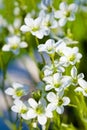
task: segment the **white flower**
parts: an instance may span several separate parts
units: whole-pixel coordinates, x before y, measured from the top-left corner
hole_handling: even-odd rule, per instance
[[[45,32],[45,35],[49,35],[52,30],[52,29],[56,29],[58,27],[58,23],[54,18],[52,14],[42,14],[42,13],[39,15],[43,15],[42,24],[42,26]]]
[[[21,25],[21,19],[19,18],[15,18],[14,21],[13,25],[14,29],[19,29]]]
[[[52,39],[48,39],[50,40],[47,40],[45,44],[40,44],[38,47],[38,51],[41,52],[45,52],[49,54],[54,54],[55,52],[56,44],[54,40]]]
[[[46,103],[45,99],[40,99],[38,102],[38,103],[32,98],[31,97],[28,101],[31,108],[29,109],[28,114],[29,119],[32,119],[37,117],[38,122],[42,125],[46,124],[47,120],[47,118],[52,118],[52,112],[47,109],[46,107]]]
[[[4,16],[0,15],[0,27],[7,27],[7,21],[2,17]]]
[[[71,70],[71,72],[72,84],[76,86],[77,85],[79,80],[84,78],[84,74],[82,73],[81,73],[77,75],[77,69],[74,65]]]
[[[63,54],[65,55],[60,58],[60,62],[65,63],[65,66],[67,66],[71,64],[72,65],[77,64],[75,63],[80,62],[81,57],[82,59],[82,54],[78,52],[78,47],[72,47],[74,48],[66,47],[67,48],[63,49]]]
[[[29,17],[25,17],[24,22],[25,20],[25,25],[21,26],[20,30],[24,32],[32,32],[30,33],[38,38],[41,39],[44,37],[44,31],[41,25],[42,21],[42,19],[43,18],[39,17],[35,19]]]
[[[11,36],[6,39],[7,40],[7,44],[5,44],[2,48],[3,51],[11,51],[15,54],[19,54],[20,48],[26,48],[28,46],[26,42],[21,41],[20,37],[15,35],[13,36]]]
[[[55,44],[57,44],[56,48],[56,52],[57,52],[59,56],[63,56],[64,55],[63,50],[66,50],[66,43],[61,39]]]
[[[51,111],[56,110],[58,114],[62,114],[64,111],[64,106],[68,105],[70,103],[70,99],[69,98],[64,96],[65,97],[61,97],[63,96],[63,92],[61,92],[56,94],[53,92],[49,92],[47,95],[47,100],[50,102],[47,107],[48,107],[49,111],[50,109]]]
[[[52,0],[42,0],[41,3],[41,8],[45,10],[48,10],[50,6],[51,8],[52,4]]]
[[[87,97],[87,81],[83,80],[85,79],[80,79],[79,78],[78,83],[80,86],[81,87],[78,87],[74,90],[77,92],[82,92],[83,95]]]
[[[68,87],[70,84],[70,78],[66,77],[63,77],[61,73],[55,73],[54,75],[45,77],[43,79],[46,83],[48,85],[45,86],[45,90],[48,91],[52,89],[55,89],[56,91],[60,91],[58,90]]]
[[[78,41],[76,41],[68,37],[64,37],[63,40],[66,44],[67,45],[78,44]]]
[[[62,2],[62,4],[61,2],[59,8],[61,9],[55,12],[55,17],[59,19],[59,24],[60,26],[64,26],[65,25],[67,21],[71,21],[75,20],[75,13],[77,10],[77,5],[74,3],[73,3],[68,6],[66,2]]]
[[[53,74],[54,73],[58,73],[56,72],[61,73],[65,71],[66,70],[62,67],[62,63],[61,65],[56,59],[54,62],[54,66],[52,63],[44,66],[43,70],[44,72],[44,76],[49,76]]]
[[[15,83],[15,81],[12,85],[12,87],[6,89],[5,92],[6,94],[10,95],[14,98],[17,99],[18,97],[18,99],[27,94],[28,94],[29,90],[30,89],[26,86],[19,83]]]
[[[29,119],[27,115],[28,109],[29,111],[29,106],[26,102],[24,103],[20,100],[16,99],[14,102],[14,104],[11,108],[11,110],[19,114],[19,116],[20,114],[22,118],[26,120],[28,120]]]

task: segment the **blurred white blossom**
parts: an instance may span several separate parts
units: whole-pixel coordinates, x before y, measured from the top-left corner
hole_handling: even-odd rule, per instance
[[[29,45],[25,42],[23,40],[22,42],[19,36],[13,35],[14,36],[7,37],[6,42],[8,43],[6,44],[2,47],[3,52],[4,51],[11,51],[15,54],[17,54],[15,55],[19,54],[20,50],[20,48],[25,48]]]
[[[62,114],[64,111],[64,106],[66,106],[70,103],[70,99],[69,98],[65,96],[63,98],[63,92],[58,93],[56,94],[53,92],[49,92],[47,95],[47,99],[50,103],[48,105],[49,110],[54,111],[52,110],[56,110],[58,114]]]
[[[12,83],[12,87],[7,88],[5,91],[5,93],[11,96],[15,99],[18,99],[25,95],[27,95],[29,91],[29,88],[26,86],[19,83],[14,83],[16,82]]]
[[[28,101],[30,106],[30,108],[28,112],[28,115],[29,119],[32,119],[37,117],[38,122],[42,125],[46,124],[47,120],[47,118],[52,118],[52,113],[53,112],[49,111],[50,110],[46,108],[46,103],[45,99],[41,98],[43,99],[41,99],[37,102],[32,98],[31,97]]]
[[[58,18],[60,20],[58,21],[60,26],[64,26],[65,25],[67,21],[74,21],[75,19],[75,13],[77,10],[77,5],[74,3],[73,3],[69,5],[68,6],[66,2],[61,2],[59,8],[61,10],[55,11],[55,18]]]
[[[16,99],[15,101],[14,99],[14,104],[11,108],[12,112],[13,110],[14,112],[19,114],[23,119],[28,120],[29,119],[27,115],[28,109],[29,111],[29,106],[27,102],[23,102],[20,100]]]

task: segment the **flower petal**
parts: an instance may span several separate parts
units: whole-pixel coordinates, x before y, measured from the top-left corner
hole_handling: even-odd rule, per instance
[[[64,111],[64,107],[62,106],[58,107],[57,106],[56,112],[57,110],[58,114],[62,114]]]
[[[55,101],[57,97],[56,97],[55,93],[51,92],[50,91],[47,95],[47,100],[50,102],[54,102]]]
[[[71,69],[71,75],[73,79],[77,78],[77,70],[75,66]]]
[[[21,26],[20,30],[24,32],[27,32],[31,30],[27,27],[29,26],[24,25],[22,26]]]
[[[10,51],[10,46],[9,45],[5,45],[2,47],[2,51]]]
[[[67,19],[63,17],[64,18],[59,19],[59,24],[60,26],[64,26],[66,24],[67,20]]]
[[[67,2],[61,2],[59,8],[63,11],[67,10],[68,6],[66,3]]]
[[[49,103],[47,107],[47,110],[52,111],[56,109],[57,105],[54,103]]]
[[[41,125],[45,125],[47,121],[47,117],[44,115],[39,115],[38,117],[38,121]]]
[[[87,88],[87,82],[85,80],[81,79],[79,79],[78,82],[80,86],[84,89]]]
[[[31,107],[35,109],[37,106],[38,105],[36,101],[32,98],[31,97],[28,101]]]
[[[21,48],[25,48],[29,45],[25,42],[21,42],[20,45]]]
[[[13,88],[17,89],[18,88],[22,88],[24,86],[22,84],[15,82],[12,83]]]
[[[52,85],[46,85],[45,88],[46,91],[48,91],[52,89],[53,88]]]
[[[67,97],[63,97],[63,105],[65,106],[69,104],[70,103],[70,99]]]
[[[27,113],[28,118],[31,119],[36,117],[37,116],[34,110],[33,109],[29,109],[29,111]]]
[[[19,108],[18,107],[14,105],[14,106],[11,107],[11,110],[17,113],[19,113]]]
[[[5,90],[5,93],[9,95],[14,95],[14,89],[13,88],[9,88]]]

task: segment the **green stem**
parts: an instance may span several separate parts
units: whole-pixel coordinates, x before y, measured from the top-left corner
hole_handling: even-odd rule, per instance
[[[51,57],[51,59],[54,69],[55,69],[54,57],[54,55],[49,56]]]
[[[35,39],[37,46],[39,45],[39,41],[37,37],[35,37]]]
[[[21,117],[20,120],[20,121],[18,130],[22,130],[22,123],[23,121]]]
[[[40,51],[39,55],[40,53],[44,66],[46,64],[45,61],[44,57]],[[38,41],[37,37],[35,37],[36,43],[38,48],[39,43],[39,39]]]

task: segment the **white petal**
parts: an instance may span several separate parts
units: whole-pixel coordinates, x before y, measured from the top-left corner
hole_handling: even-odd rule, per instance
[[[30,109],[27,113],[28,118],[31,119],[36,117],[37,116],[34,110],[32,109]]]
[[[30,25],[31,27],[34,21],[32,18],[26,17],[24,20],[26,25],[30,27]]]
[[[45,125],[47,121],[47,117],[44,115],[39,115],[38,117],[38,121],[41,125]]]
[[[23,114],[21,114],[22,118],[26,120],[27,120],[31,119],[29,118],[27,113]]]
[[[82,89],[84,88],[78,87],[75,89],[75,92],[82,92],[82,94],[84,90]]]
[[[36,108],[38,104],[37,103],[33,98],[30,98],[28,101],[30,105],[32,108]]]
[[[82,58],[82,54],[80,53],[77,54],[77,59],[81,59]]]
[[[22,26],[21,26],[20,30],[24,32],[27,32],[31,30],[27,27],[29,26],[24,25]]]
[[[82,73],[81,72],[78,76],[78,79],[83,79],[84,78],[84,74]]]
[[[59,80],[60,78],[61,80],[62,74],[63,73],[56,73],[53,75],[54,81],[56,84]]]
[[[72,78],[75,78],[73,79],[77,78],[77,68],[74,66],[71,70],[71,74]]]
[[[52,84],[53,79],[52,76],[48,76],[42,79],[47,83]]]
[[[60,26],[64,26],[66,24],[67,20],[66,18],[63,18],[59,19],[59,24]]]
[[[47,107],[47,110],[52,111],[56,109],[57,105],[54,103],[49,103]]]
[[[14,89],[13,88],[9,88],[5,90],[5,93],[9,95],[14,95]]]
[[[50,118],[54,117],[53,116],[52,112],[48,109],[46,112],[46,116]]]
[[[19,88],[23,88],[23,85],[19,83],[13,82],[12,85],[12,87],[16,89]]]
[[[21,48],[25,48],[29,45],[25,42],[21,42],[20,45]]]
[[[45,88],[46,91],[48,91],[52,89],[53,88],[52,85],[46,85]]]
[[[74,53],[78,53],[78,49],[80,48],[77,47],[73,47],[72,50]]]
[[[68,17],[69,22],[70,21],[74,21],[75,19],[75,14],[72,13],[70,16],[71,17]]]
[[[21,108],[23,106],[23,102],[21,100],[17,99],[15,101],[14,99],[14,104],[19,108]]]
[[[63,105],[65,106],[69,104],[70,103],[70,99],[67,97],[63,97]]]
[[[78,82],[80,86],[84,89],[87,88],[87,82],[85,80],[81,79],[79,79]]]
[[[10,51],[10,46],[9,45],[5,45],[2,47],[2,51]]]
[[[75,12],[77,11],[78,7],[76,4],[73,3],[69,5],[69,10]]]
[[[50,102],[54,102],[55,101],[57,97],[56,97],[55,93],[51,92],[50,91],[47,95],[47,100]]]
[[[62,106],[58,107],[57,106],[56,112],[57,110],[58,114],[62,114],[64,111],[64,107]]]
[[[38,25],[40,26],[41,20],[43,18],[39,17],[37,18],[36,18],[34,22],[35,26],[39,26]]]
[[[19,108],[18,107],[14,105],[14,106],[11,107],[11,110],[17,113],[19,113]]]
[[[64,11],[65,10],[69,9],[68,8],[68,6],[65,2],[61,2],[59,8]]]
[[[56,11],[54,15],[55,15],[55,18],[62,18],[63,16],[63,12],[61,11]]]
[[[66,56],[62,56],[60,59],[61,62],[63,63],[67,63],[67,57]]]
[[[87,97],[87,92],[83,91],[83,93],[82,91],[83,95]]]
[[[38,31],[36,32],[32,32],[32,35],[35,35],[37,38],[42,39],[44,35],[43,32],[44,31]]]

